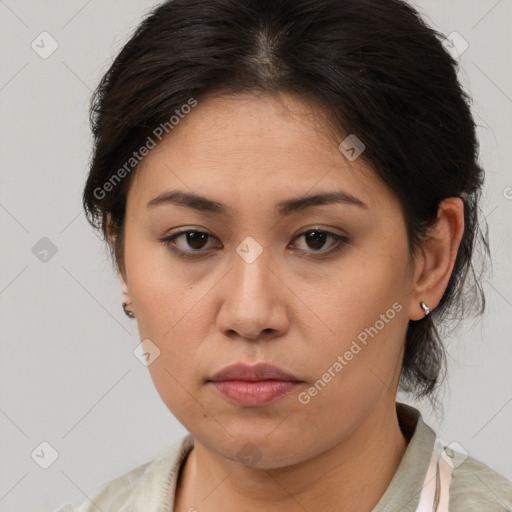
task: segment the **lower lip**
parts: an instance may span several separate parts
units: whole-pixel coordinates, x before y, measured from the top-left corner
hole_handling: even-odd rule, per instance
[[[256,407],[271,404],[284,396],[296,388],[300,384],[295,381],[269,380],[257,381],[226,380],[228,381],[211,381],[210,383],[231,402],[244,407]]]

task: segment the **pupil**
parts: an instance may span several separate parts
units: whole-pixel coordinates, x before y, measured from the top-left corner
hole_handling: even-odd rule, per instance
[[[308,244],[313,243],[313,246],[310,245],[311,248],[318,249],[322,248],[325,243],[325,240],[326,234],[321,232],[316,231],[312,231],[307,234],[307,240]]]
[[[189,232],[187,235],[187,242],[192,248],[196,249],[200,249],[205,245],[206,237],[209,236],[205,233],[193,232]]]

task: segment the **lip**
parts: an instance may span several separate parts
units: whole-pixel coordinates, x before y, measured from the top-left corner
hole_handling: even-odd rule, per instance
[[[258,407],[268,405],[280,399],[292,391],[303,382],[293,375],[275,366],[263,363],[252,366],[237,364],[228,366],[215,373],[208,379],[208,383],[214,387],[230,402],[243,407]]]
[[[293,375],[273,365],[262,363],[250,366],[244,364],[238,363],[236,364],[230,365],[213,374],[208,380],[211,381],[241,380],[252,382],[258,381],[269,380],[294,381],[299,381],[299,379]]]

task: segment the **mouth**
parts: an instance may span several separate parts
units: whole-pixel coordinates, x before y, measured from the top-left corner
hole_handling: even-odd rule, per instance
[[[211,385],[231,403],[244,407],[259,407],[268,405],[282,398],[304,382],[278,367],[267,364],[261,363],[253,366],[249,366],[241,364],[230,365],[211,376],[206,382]]]

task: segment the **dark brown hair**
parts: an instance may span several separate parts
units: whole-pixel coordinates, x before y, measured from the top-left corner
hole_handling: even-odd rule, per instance
[[[170,118],[186,105],[212,95],[278,91],[297,94],[324,109],[340,137],[354,133],[367,147],[361,156],[390,187],[403,207],[411,252],[419,247],[429,226],[435,221],[440,200],[453,196],[462,198],[465,208],[465,230],[452,275],[439,305],[427,318],[409,323],[399,388],[421,397],[433,394],[445,365],[445,351],[436,327],[461,317],[473,307],[480,314],[486,303],[471,260],[477,238],[488,253],[487,236],[479,231],[478,206],[484,174],[478,163],[478,145],[468,96],[457,80],[457,63],[445,49],[442,35],[427,25],[412,7],[402,0],[172,0],[158,6],[146,16],[105,73],[91,100],[91,121],[94,138],[94,151],[82,200],[89,222],[107,237],[107,213],[111,216],[115,244],[109,247],[115,263],[124,276],[123,229],[127,192],[137,167],[132,154],[154,137],[158,126],[170,126]]]

